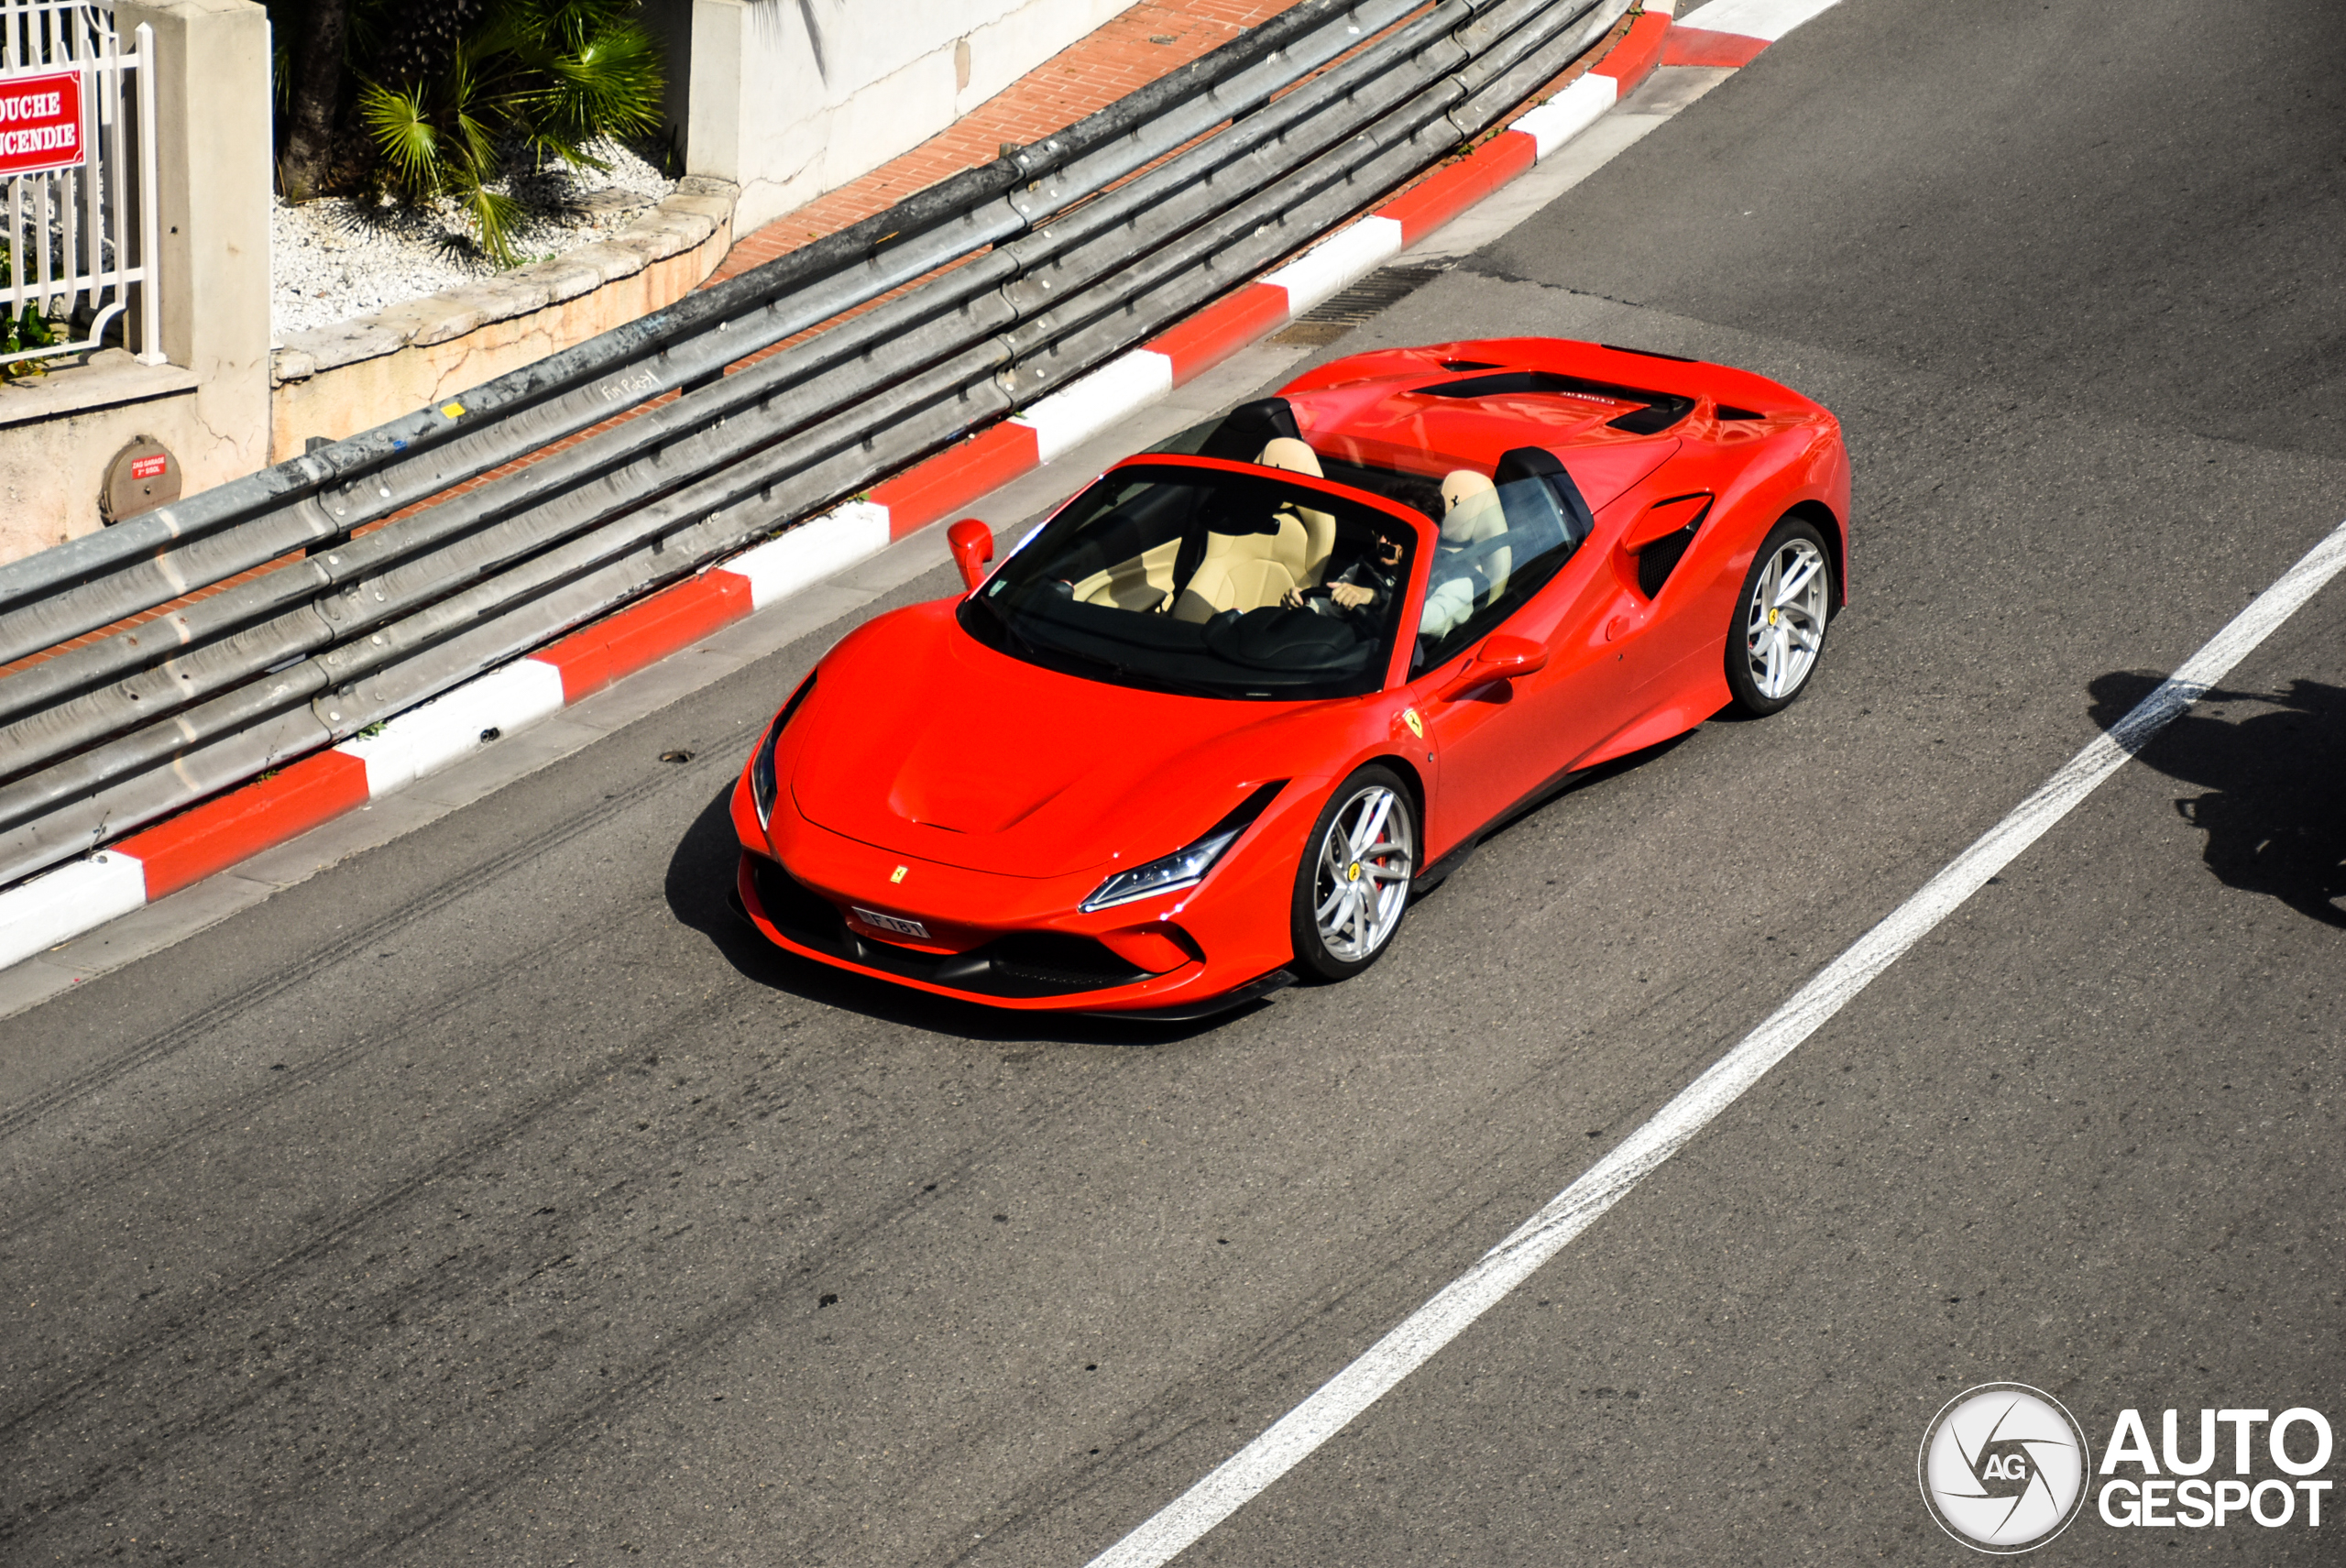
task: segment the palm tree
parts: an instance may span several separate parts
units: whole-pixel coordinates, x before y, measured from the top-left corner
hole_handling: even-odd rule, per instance
[[[289,199],[301,200],[317,193],[327,181],[332,161],[334,120],[341,95],[347,13],[346,0],[310,0],[298,23],[300,42],[298,71],[289,83],[289,141],[280,173],[280,185]]]
[[[443,60],[404,79],[365,80],[356,104],[387,190],[415,204],[452,196],[467,211],[478,247],[501,267],[514,264],[510,236],[521,209],[513,198],[489,189],[503,171],[505,156],[518,148],[542,168],[548,158],[600,170],[609,166],[586,150],[598,137],[646,134],[660,125],[663,72],[657,43],[635,17],[635,0],[484,0],[477,23],[454,38]]]

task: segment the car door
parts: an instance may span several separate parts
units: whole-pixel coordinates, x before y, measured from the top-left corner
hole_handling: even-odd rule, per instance
[[[1438,542],[1425,557],[1426,586],[1413,651],[1412,700],[1435,762],[1436,784],[1429,811],[1428,845],[1437,852],[1489,821],[1562,764],[1558,752],[1572,743],[1582,712],[1573,696],[1588,683],[1574,661],[1552,657],[1557,632],[1590,596],[1594,562],[1579,559],[1595,526],[1585,501],[1552,454],[1527,448],[1506,454],[1490,481],[1458,473],[1451,477],[1481,486],[1449,496]],[[1493,663],[1493,652],[1512,648],[1505,665]]]
[[[1427,729],[1439,775],[1428,842],[1438,853],[1556,779],[1637,718],[1650,681],[1671,663],[1672,639],[1665,633],[1672,601],[1661,587],[1707,513],[1707,495],[1677,493],[1666,477],[1655,474],[1615,498],[1537,586],[1496,614],[1476,618],[1423,647],[1427,668],[1411,684],[1415,707]],[[1540,655],[1537,667],[1504,672],[1491,658],[1494,638],[1504,659],[1520,658],[1527,644]]]

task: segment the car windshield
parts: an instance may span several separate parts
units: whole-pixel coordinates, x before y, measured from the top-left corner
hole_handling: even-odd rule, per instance
[[[981,641],[1012,656],[1096,680],[1229,699],[1291,700],[1359,695],[1378,690],[1388,667],[1410,578],[1416,531],[1390,514],[1284,478],[1278,471],[1316,472],[1309,447],[1276,441],[1247,457],[1263,465],[1251,473],[1178,465],[1132,465],[1113,471],[1069,503],[1014,553],[959,612],[960,624]]]
[[[1563,464],[1551,450],[1537,446],[1507,447],[1492,441],[1479,459],[1429,445],[1423,418],[1388,422],[1374,435],[1347,429],[1340,399],[1333,409],[1277,397],[1248,403],[1173,436],[1156,450],[1296,467],[1421,513],[1438,527],[1410,659],[1411,673],[1441,666],[1500,625],[1560,571],[1593,529],[1593,514]],[[1524,390],[1529,377],[1484,376],[1419,389],[1418,395],[1446,400]],[[1594,385],[1550,376],[1531,391],[1582,389]]]

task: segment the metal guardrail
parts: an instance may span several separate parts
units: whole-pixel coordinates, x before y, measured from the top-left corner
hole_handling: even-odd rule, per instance
[[[29,874],[287,760],[331,744],[664,583],[679,578],[1034,400],[1251,279],[1494,124],[1607,32],[1631,0],[1304,0],[1300,5],[1074,126],[747,274],[451,400],[0,569],[0,663],[40,652],[276,562],[274,568],[0,678],[0,883]],[[826,331],[751,362],[750,357],[828,322]],[[437,497],[444,499],[353,538],[361,528]]]

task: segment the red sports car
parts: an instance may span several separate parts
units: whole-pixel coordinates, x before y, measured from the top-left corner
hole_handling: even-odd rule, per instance
[[[1730,704],[1764,715],[1792,702],[1811,677],[1847,585],[1848,466],[1836,420],[1775,381],[1728,367],[1585,343],[1516,338],[1376,352],[1342,359],[1108,471],[1019,543],[988,576],[992,537],[975,521],[951,531],[969,593],[881,616],[843,640],[788,698],[747,763],[733,799],[741,909],[769,940],[802,957],[935,992],[1002,1006],[1189,1019],[1234,1006],[1302,979],[1343,980],[1387,948],[1411,899],[1455,867],[1481,836],[1579,771],[1670,739]]]

